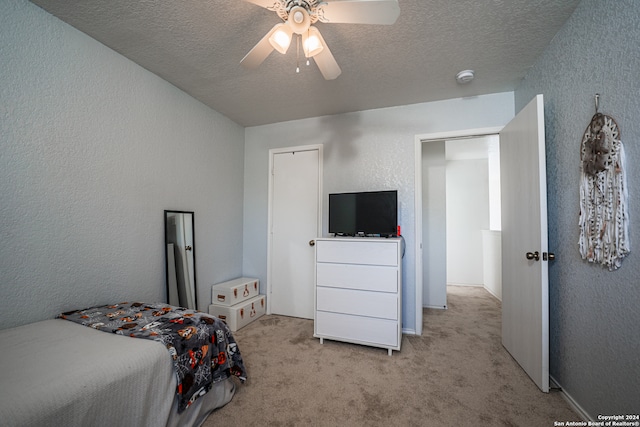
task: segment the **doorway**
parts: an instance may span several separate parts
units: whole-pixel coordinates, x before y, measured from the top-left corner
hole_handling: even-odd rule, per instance
[[[416,185],[415,198],[416,218],[422,218],[422,142],[428,140],[439,140],[459,137],[499,133],[501,142],[500,156],[501,170],[501,203],[503,230],[501,234],[502,258],[502,344],[542,391],[549,392],[549,353],[548,261],[555,258],[548,250],[547,224],[544,107],[543,95],[539,94],[526,105],[504,128],[491,131],[464,132],[416,137]],[[416,221],[416,331],[421,334],[422,330],[422,290],[422,221]]]
[[[500,299],[499,278],[499,260],[494,256],[484,256],[485,252],[499,253],[500,231],[500,166],[499,135],[488,135],[450,138],[439,140],[423,140],[422,145],[422,215],[423,267],[423,295],[422,306],[426,308],[447,308],[447,285],[481,286]]]
[[[447,283],[446,264],[447,243],[446,222],[446,141],[480,138],[498,134],[502,127],[493,127],[460,131],[421,135],[417,135],[415,139],[416,179],[415,177],[416,259],[416,334],[422,335],[422,312],[426,296],[431,303],[425,305],[442,308],[446,308],[446,287]],[[423,200],[423,178],[423,174],[429,174],[427,183],[430,196],[430,200]],[[425,155],[431,167],[425,172],[423,166],[425,160]],[[421,219],[427,215],[432,221],[424,225]]]
[[[478,136],[424,141],[422,148],[423,196],[423,237],[424,246],[423,259],[423,307],[434,308],[446,308],[446,285],[480,286],[500,299],[499,279],[494,276],[499,269],[499,260],[495,257],[496,249],[499,254],[500,230],[500,180],[499,135]],[[495,255],[486,256],[489,251]]]
[[[315,240],[321,233],[322,191],[322,145],[309,146],[270,150],[268,218],[268,233],[267,313],[313,319],[314,289],[314,268],[315,252],[313,247]]]

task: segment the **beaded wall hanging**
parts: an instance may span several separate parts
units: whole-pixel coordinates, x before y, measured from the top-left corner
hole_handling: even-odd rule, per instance
[[[584,133],[581,146],[580,218],[579,222],[580,230],[579,247],[582,258],[590,262],[602,265],[610,270],[614,270],[620,267],[623,259],[630,251],[628,232],[628,193],[625,175],[625,155],[623,145],[620,139],[620,131],[617,124],[613,118],[598,112],[599,95],[596,93],[596,113]]]

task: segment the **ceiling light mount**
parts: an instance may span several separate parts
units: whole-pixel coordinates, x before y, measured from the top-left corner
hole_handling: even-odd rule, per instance
[[[315,23],[318,19],[316,11],[321,2],[317,0],[274,0],[274,5],[267,8],[267,9],[275,11],[284,21],[287,21],[292,13],[295,9],[304,9],[309,16],[310,22],[311,24]]]
[[[296,6],[291,9],[288,17],[287,22],[291,27],[294,33],[298,34],[302,34],[308,30],[311,24],[311,20],[309,12],[304,8],[300,6]]]
[[[456,76],[456,81],[460,84],[466,84],[470,82],[474,79],[475,75],[475,71],[473,70],[464,70],[459,72],[458,72]]]

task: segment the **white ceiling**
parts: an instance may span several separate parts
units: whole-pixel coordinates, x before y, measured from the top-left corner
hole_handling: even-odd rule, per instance
[[[580,0],[399,0],[400,15],[394,26],[316,23],[343,72],[336,80],[325,81],[313,62],[296,74],[296,50],[294,45],[285,56],[274,51],[258,69],[248,70],[240,65],[240,60],[280,19],[275,13],[241,0],[155,1],[151,0],[30,0],[49,12],[166,80],[242,126],[251,126],[311,117],[508,91],[512,91],[574,10]],[[455,73],[465,69],[475,69],[476,79],[467,85],[456,84]]]

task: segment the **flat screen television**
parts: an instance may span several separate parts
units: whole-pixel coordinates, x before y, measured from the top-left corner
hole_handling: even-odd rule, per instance
[[[387,191],[381,191],[338,193],[329,194],[329,233],[344,236],[353,236],[357,235],[390,237],[397,235],[397,189]]]

